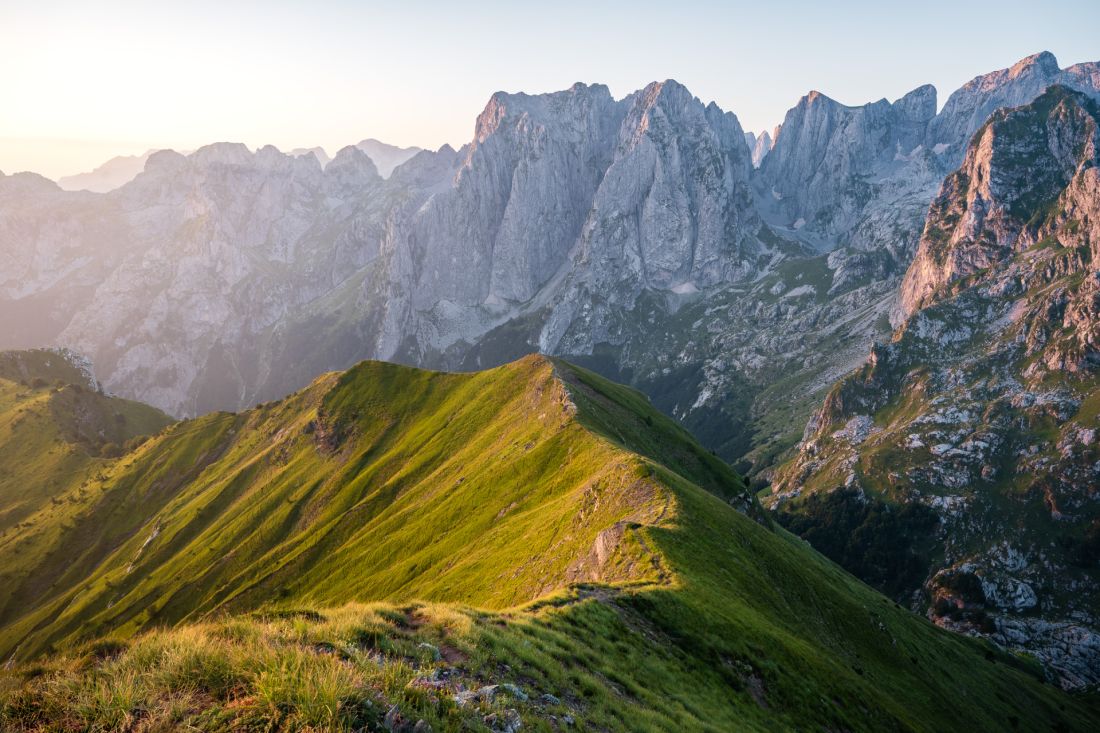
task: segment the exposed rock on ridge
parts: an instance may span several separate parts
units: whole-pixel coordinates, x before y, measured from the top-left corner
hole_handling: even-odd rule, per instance
[[[1077,175],[1081,176],[1067,197],[1086,212],[1092,201],[1079,195],[1093,177],[1097,144],[1095,119],[1089,114],[1087,101],[1057,86],[1056,91],[1043,95],[1037,109],[1032,107],[1000,110],[979,131],[968,149],[962,167],[947,178],[931,207],[917,254],[902,284],[900,305],[906,317],[934,300],[936,292],[948,284],[1005,261],[1017,251],[1034,245],[1040,230],[1027,228],[1033,221],[1020,218],[1025,213],[1044,216]],[[1046,112],[1043,124],[1034,124],[1037,114]]]

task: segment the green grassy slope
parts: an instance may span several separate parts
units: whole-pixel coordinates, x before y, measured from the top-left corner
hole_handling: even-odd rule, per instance
[[[162,727],[336,729],[378,724],[388,712],[392,728],[423,719],[438,729],[504,729],[516,715],[535,731],[574,726],[599,730],[777,730],[1088,729],[1100,720],[1084,703],[1041,683],[1018,661],[974,640],[948,634],[895,606],[790,536],[734,509],[755,510],[738,477],[635,393],[563,363],[533,356],[491,371],[456,376],[367,362],[341,375],[326,375],[300,393],[241,415],[217,414],[177,424],[107,467],[72,501],[46,507],[0,544],[5,577],[0,648],[24,663],[0,679],[0,727],[11,729]],[[500,683],[518,684],[524,695],[503,691],[461,704],[463,691]],[[106,633],[129,642],[78,646]]]
[[[500,607],[524,601],[573,580],[635,573],[628,558],[622,568],[583,562],[598,533],[621,520],[644,521],[668,502],[658,489],[635,475],[639,461],[602,441],[588,440],[548,362],[530,360],[472,377],[419,371],[370,362],[339,376],[329,374],[301,393],[242,415],[217,414],[178,424],[100,473],[79,497],[48,507],[0,544],[10,588],[1,619],[0,648],[29,655],[54,643],[116,630],[126,634],[150,624],[174,623],[212,611],[250,609],[276,598],[323,605],[359,598],[427,597]]]
[[[60,355],[52,351],[39,350],[0,353],[0,539],[50,502],[58,502],[71,487],[83,484],[129,444],[133,445],[142,436],[157,432],[172,421],[162,413],[143,404],[103,395],[95,391],[83,373]]]

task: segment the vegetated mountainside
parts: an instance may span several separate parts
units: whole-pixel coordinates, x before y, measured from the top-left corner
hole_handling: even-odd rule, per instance
[[[1067,688],[1100,683],[1100,496],[1100,392],[1098,386],[1100,359],[1100,109],[1089,97],[1055,85],[1030,105],[996,112],[974,136],[961,167],[947,178],[932,205],[916,257],[901,290],[901,323],[890,343],[874,346],[868,363],[834,387],[809,424],[798,457],[780,472],[772,502],[789,517],[785,522],[872,582],[895,578],[894,596],[909,599],[942,626],[989,636],[1000,644],[1037,655]]]
[[[248,610],[273,599],[331,605],[352,599],[424,596],[500,607],[527,600],[573,581],[654,572],[645,555],[618,554],[635,546],[619,522],[650,523],[666,509],[664,496],[646,481],[634,459],[589,436],[585,421],[646,455],[658,451],[662,464],[745,508],[755,507],[740,479],[666,420],[633,436],[627,408],[650,410],[635,394],[575,419],[575,403],[549,361],[533,359],[475,375],[452,375],[368,362],[342,375],[326,374],[303,392],[242,414],[218,413],[175,424],[94,473],[57,487],[51,501],[3,538],[5,584],[0,593],[1,653],[29,654],[67,639],[116,630],[128,631],[221,610]],[[588,563],[588,552],[599,543],[608,554]]]
[[[300,393],[239,415],[221,413],[178,423],[113,462],[87,483],[70,486],[0,543],[4,577],[0,643],[20,660],[0,677],[0,720],[6,730],[191,726],[215,731],[234,727],[464,729],[763,730],[825,726],[849,730],[1020,729],[1089,729],[1098,723],[1095,709],[1040,682],[1030,664],[980,641],[946,633],[877,594],[765,519],[737,476],[635,392],[562,362],[532,357],[476,374],[443,374],[368,361],[343,374],[327,374]]]
[[[41,350],[0,353],[0,537],[6,537],[27,519],[51,504],[69,487],[90,478],[123,452],[173,422],[160,411],[142,404],[102,394],[90,373],[89,366],[71,353]]]
[[[322,373],[369,357],[439,368],[485,368],[534,351],[564,355],[641,388],[729,460],[746,457],[762,470],[798,440],[797,429],[832,381],[859,364],[871,339],[886,335],[900,277],[914,253],[927,204],[985,109],[1032,98],[1054,80],[1095,91],[1095,63],[1062,70],[1048,53],[968,83],[935,115],[935,90],[924,86],[895,101],[848,107],[814,92],[789,112],[768,153],[754,158],[736,116],[695,98],[676,81],[653,83],[617,101],[604,86],[579,84],[551,95],[495,94],[477,120],[473,139],[460,150],[420,151],[383,178],[362,150],[347,148],[324,168],[314,157],[217,143],[184,157],[166,151],[151,156],[142,175],[111,193],[65,192],[32,175],[0,177],[0,317],[17,326],[0,335],[0,348],[61,344],[89,355],[106,387],[184,417],[281,397]]]

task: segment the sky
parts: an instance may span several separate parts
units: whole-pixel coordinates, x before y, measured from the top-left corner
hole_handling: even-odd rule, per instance
[[[475,118],[494,91],[546,92],[567,88],[576,81],[605,83],[618,98],[655,80],[676,78],[701,99],[736,113],[745,130],[772,129],[803,94],[814,88],[848,105],[895,98],[924,83],[936,84],[941,106],[950,92],[978,74],[1001,68],[1042,49],[1054,52],[1062,66],[1100,58],[1100,0],[861,2],[705,2],[700,0],[579,2],[404,2],[196,0],[175,3],[116,0],[0,0],[0,172],[32,170],[53,178],[89,170],[113,156],[166,147],[184,150],[221,140],[291,149],[321,145],[330,153],[369,136],[401,146],[458,146],[471,139]]]

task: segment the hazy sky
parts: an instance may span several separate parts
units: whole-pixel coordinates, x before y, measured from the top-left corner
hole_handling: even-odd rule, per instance
[[[88,170],[111,156],[161,147],[187,149],[221,139],[289,148],[322,145],[331,152],[368,136],[401,145],[461,144],[471,137],[475,117],[493,91],[556,91],[578,81],[607,83],[617,98],[653,80],[676,78],[699,96],[737,114],[746,129],[772,128],[805,91],[815,88],[849,105],[896,97],[927,81],[938,86],[941,105],[949,92],[977,74],[1002,67],[1041,49],[1054,51],[1062,65],[1100,58],[1100,0],[909,1],[898,11],[887,2],[707,2],[688,0],[605,2],[330,2],[202,0],[175,3],[110,1],[0,0],[0,171],[35,170],[52,177]]]

